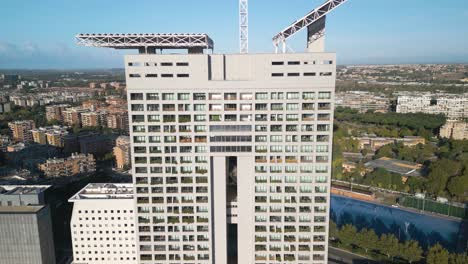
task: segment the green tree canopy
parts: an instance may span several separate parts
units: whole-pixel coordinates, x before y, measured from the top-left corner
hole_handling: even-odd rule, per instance
[[[401,244],[400,248],[400,252],[399,256],[411,263],[419,261],[422,257],[423,250],[422,249],[419,245],[417,241],[409,240],[411,241],[407,241],[403,244]]]
[[[370,229],[363,229],[357,234],[356,238],[356,242],[359,247],[363,248],[366,252],[367,254],[368,250],[372,250],[377,248],[377,244],[379,240],[379,239],[374,230]]]
[[[428,252],[426,260],[428,264],[448,264],[449,258],[449,252],[445,249],[439,244],[437,242],[437,244],[431,247]]]
[[[383,234],[380,238],[380,239],[377,245],[378,245],[378,250],[384,254],[387,255],[388,258],[392,258],[398,255],[400,247],[399,246],[399,242],[397,238],[392,234]]]

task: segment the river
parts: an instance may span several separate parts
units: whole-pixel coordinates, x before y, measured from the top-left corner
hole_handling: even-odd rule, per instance
[[[425,248],[438,242],[451,251],[463,252],[467,249],[468,227],[466,222],[459,221],[433,215],[423,214],[362,201],[340,196],[332,195],[331,202],[331,218],[340,226],[347,224],[354,224],[358,229],[365,228],[373,228],[378,235],[385,233],[392,233],[402,241],[411,239],[416,240]]]

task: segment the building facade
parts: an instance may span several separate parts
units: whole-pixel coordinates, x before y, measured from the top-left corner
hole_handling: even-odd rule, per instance
[[[33,141],[33,138],[31,130],[35,128],[35,122],[32,120],[23,120],[21,121],[16,121],[8,123],[8,124],[13,136],[14,141],[27,142]]]
[[[225,264],[237,257],[237,263],[327,263],[333,117],[336,67],[334,53],[295,53],[291,54],[250,54],[216,55],[200,54],[178,55],[126,55],[126,72],[132,147],[132,157],[137,223],[138,263],[170,263]]]
[[[416,95],[403,95],[398,97],[396,111],[398,113],[417,113],[438,114],[442,114],[451,119],[460,119],[468,117],[468,94],[455,95],[453,94],[420,94]]]
[[[88,173],[92,173],[96,171],[96,165],[95,160],[92,154],[78,154],[76,153],[65,159],[56,159],[58,158],[49,159],[44,163],[39,165],[39,169],[43,172],[46,177],[61,177],[72,176],[80,174]]]
[[[130,184],[89,184],[68,200],[73,204],[72,218],[70,224],[72,237],[73,255],[74,264],[137,264],[137,256],[135,227],[135,218],[133,198],[133,186]]]
[[[131,161],[131,160],[130,137],[126,136],[119,136],[116,140],[116,145],[113,150],[114,155],[116,160],[116,167],[119,169],[123,169],[129,166]]]
[[[8,264],[56,264],[50,210],[50,209],[44,202],[44,192],[49,186],[13,186],[0,186],[0,249],[1,263]]]
[[[46,106],[46,117],[47,121],[50,121],[55,120],[61,122],[65,121],[64,120],[63,115],[63,111],[64,111],[71,106],[67,104],[60,104],[58,105],[54,105]]]
[[[447,122],[444,126],[440,128],[440,137],[445,138],[460,140],[468,139],[468,123],[463,121],[447,121]]]

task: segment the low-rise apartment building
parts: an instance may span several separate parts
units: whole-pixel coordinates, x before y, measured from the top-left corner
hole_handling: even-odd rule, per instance
[[[57,105],[54,105],[46,106],[46,117],[47,121],[58,120],[56,121],[63,122],[64,120],[63,115],[63,111],[64,111],[71,106],[67,104],[61,104]]]
[[[31,130],[32,135],[33,137],[33,141],[36,143],[44,145],[47,144],[58,147],[63,147],[63,137],[68,134],[67,127],[57,126],[51,126],[49,127],[42,127]]]
[[[96,165],[95,160],[92,154],[79,154],[75,153],[68,158],[62,159],[52,158],[54,159],[49,159],[44,163],[39,165],[39,169],[43,172],[46,177],[61,177],[70,176],[87,173],[92,173],[96,171]]]
[[[438,114],[442,114],[451,119],[468,118],[468,94],[457,95],[451,94],[425,94],[419,95],[403,95],[398,97],[396,112],[399,113],[417,113]]]
[[[391,106],[390,99],[384,95],[377,95],[372,93],[359,91],[353,91],[349,92],[342,92],[336,93],[335,102],[335,107],[344,107],[358,110],[359,112],[364,113],[370,111],[385,113],[389,111]]]
[[[33,141],[33,138],[31,130],[35,128],[35,122],[32,120],[24,120],[20,121],[16,121],[8,123],[8,125],[12,133],[14,141],[18,141],[23,142],[28,142]]]

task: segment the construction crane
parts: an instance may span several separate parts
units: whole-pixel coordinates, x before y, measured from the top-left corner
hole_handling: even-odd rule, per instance
[[[248,0],[239,0],[239,29],[240,49],[240,53],[243,54],[248,53]]]
[[[325,23],[326,25],[326,15],[339,6],[346,2],[348,0],[327,0],[324,4],[308,13],[307,15],[300,19],[296,21],[279,33],[273,38],[273,45],[275,46],[276,52],[278,52],[279,46],[282,45],[282,52],[285,53],[286,51],[286,40],[298,32],[307,27],[308,29],[308,43],[307,47],[309,52],[324,52]]]

